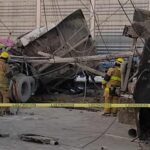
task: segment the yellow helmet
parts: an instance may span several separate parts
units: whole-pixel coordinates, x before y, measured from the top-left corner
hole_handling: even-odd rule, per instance
[[[115,60],[117,61],[115,62],[120,64],[124,62],[124,59],[122,58],[118,58]]]
[[[8,52],[2,52],[0,55],[1,59],[2,58],[8,59],[10,55],[9,54]]]

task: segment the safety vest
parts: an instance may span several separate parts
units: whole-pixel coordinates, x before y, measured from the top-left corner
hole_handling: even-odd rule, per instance
[[[110,80],[119,81],[121,82],[121,78],[117,76],[111,76]]]
[[[106,83],[106,87],[116,86],[120,86],[121,84],[121,75],[120,68],[118,67],[113,67],[115,68],[111,68],[109,73],[110,73],[111,76],[109,81]]]

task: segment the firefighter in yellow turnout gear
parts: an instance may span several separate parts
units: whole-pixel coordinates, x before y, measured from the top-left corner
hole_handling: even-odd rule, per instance
[[[121,67],[121,63],[125,61],[124,60],[123,58],[118,58],[117,60],[116,58],[115,64],[113,68],[109,68],[105,76],[103,81],[102,82],[102,86],[104,90],[104,99],[105,103],[118,103],[119,99],[119,97],[116,92],[117,88],[120,88],[121,84],[121,70],[120,72]],[[112,114],[114,115],[112,116],[116,116],[117,114],[117,109],[115,108],[110,108],[109,106],[105,106],[104,109],[104,113],[102,114],[108,116]]]
[[[2,52],[0,56],[0,103],[9,103],[9,99],[8,88],[9,90],[8,80],[6,76],[8,70],[8,66],[7,61],[9,57],[9,54],[6,52]],[[5,114],[9,112],[9,108],[0,108],[0,115],[1,115]]]

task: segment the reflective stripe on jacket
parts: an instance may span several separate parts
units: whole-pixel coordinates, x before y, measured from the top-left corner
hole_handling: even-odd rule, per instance
[[[110,80],[119,81],[121,82],[121,78],[117,76],[111,76]]]
[[[117,87],[121,85],[121,75],[120,68],[119,67],[115,67],[113,68],[109,68],[107,72],[107,75],[110,76],[110,80],[108,81],[104,81],[106,80],[102,81],[102,85],[104,82],[105,88],[104,93],[104,97],[109,96],[110,88],[110,87],[114,86],[112,87]]]

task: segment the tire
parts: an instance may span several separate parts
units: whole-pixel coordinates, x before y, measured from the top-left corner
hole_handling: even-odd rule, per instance
[[[13,89],[13,97],[15,98],[16,102],[27,102],[30,97],[32,93],[30,81],[29,77],[25,76],[27,75],[21,74],[19,74],[13,78],[13,82],[15,82],[15,89]]]
[[[9,91],[9,95],[11,103],[12,102],[16,102],[16,101],[13,94],[13,85],[14,87],[13,82],[14,81],[10,80]]]
[[[137,133],[136,129],[131,128],[131,129],[128,130],[128,135],[133,138],[136,138],[137,137]]]
[[[37,89],[37,85],[35,79],[31,76],[29,76],[29,80],[31,87],[31,93],[34,94],[35,93]]]

